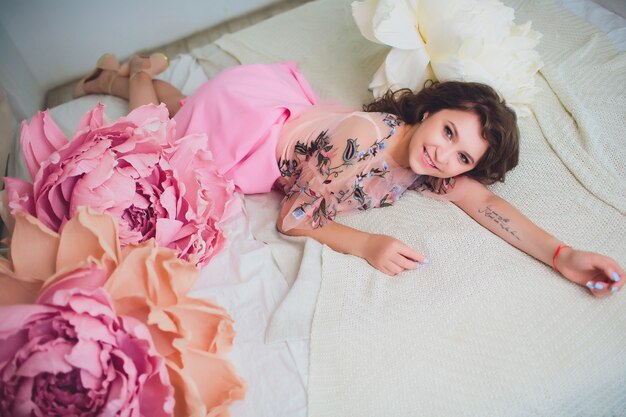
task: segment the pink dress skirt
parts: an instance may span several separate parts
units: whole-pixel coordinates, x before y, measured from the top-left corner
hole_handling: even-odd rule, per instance
[[[206,133],[218,172],[227,178],[232,179],[240,191],[247,194],[269,192],[280,173],[276,156],[278,137],[284,124],[316,103],[318,99],[294,61],[280,63],[245,65],[229,68],[203,84],[190,96],[186,98],[183,105],[174,117],[176,124],[176,139],[195,133]]]

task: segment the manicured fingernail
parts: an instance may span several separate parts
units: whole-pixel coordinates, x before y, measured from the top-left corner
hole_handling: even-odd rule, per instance
[[[424,258],[422,262],[421,263],[425,265],[429,264],[430,262],[429,258]]]
[[[612,272],[611,276],[613,280],[613,281],[618,282],[620,281],[620,278],[617,272]]]
[[[614,293],[618,291],[619,289],[620,288],[616,286],[612,286],[614,287],[611,287],[611,292]]]
[[[586,285],[589,289],[593,289],[594,287],[594,283],[592,281],[588,281],[586,284]]]
[[[594,289],[603,289],[604,287],[604,285],[603,284],[598,282],[599,283],[596,283],[594,287],[596,288]]]

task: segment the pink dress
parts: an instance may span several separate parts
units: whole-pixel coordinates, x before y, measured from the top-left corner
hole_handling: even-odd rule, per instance
[[[176,139],[194,133],[206,133],[218,172],[227,178],[232,179],[241,192],[248,194],[268,192],[280,174],[276,162],[275,153],[278,136],[284,123],[319,101],[294,61],[267,65],[245,65],[229,68],[203,84],[191,95],[184,100],[184,104],[173,118],[176,123]]]
[[[340,213],[390,206],[397,201],[408,188],[416,183],[418,176],[409,169],[399,166],[387,151],[390,142],[397,139],[399,127],[402,123],[395,115],[380,113],[359,112],[341,108],[337,105],[321,105],[313,107],[285,125],[278,142],[277,155],[281,176],[275,184],[287,194],[282,204],[287,206],[288,214],[283,218],[282,230],[297,229],[308,229],[321,227]]]
[[[174,118],[178,138],[194,133],[206,133],[218,172],[232,180],[241,192],[249,194],[267,192],[274,188],[282,189],[286,195],[283,204],[288,206],[289,214],[283,219],[282,230],[317,228],[332,220],[338,213],[392,205],[418,178],[411,170],[400,167],[386,152],[387,145],[397,137],[397,127],[403,123],[391,114],[356,112],[334,103],[321,103],[293,61],[266,65],[244,65],[227,69],[205,83],[189,97]]]

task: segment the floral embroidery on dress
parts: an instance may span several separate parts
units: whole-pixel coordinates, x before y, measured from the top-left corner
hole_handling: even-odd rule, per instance
[[[320,132],[317,137],[308,144],[301,141],[297,141],[292,159],[279,159],[279,167],[282,177],[296,178],[295,184],[286,190],[286,200],[296,193],[300,193],[309,197],[307,201],[292,208],[291,215],[298,220],[309,214],[313,228],[320,227],[332,220],[339,211],[338,206],[348,204],[359,210],[366,210],[372,207],[385,207],[390,206],[403,194],[404,190],[398,191],[401,187],[395,186],[376,202],[366,191],[366,185],[368,181],[374,178],[384,179],[389,172],[389,164],[383,160],[378,164],[373,163],[369,164],[363,162],[374,158],[386,148],[388,139],[396,133],[396,127],[404,123],[392,114],[382,114],[384,123],[390,128],[385,136],[377,139],[366,149],[360,150],[359,138],[347,138],[343,149],[337,149],[337,145],[333,144],[327,130]],[[312,164],[319,175],[322,183],[328,186],[340,177],[347,168],[358,163],[362,164],[364,169],[357,172],[353,181],[338,190],[332,191],[325,195],[321,194],[320,190],[311,189],[309,182],[303,179],[301,175],[303,166]],[[336,158],[338,152],[342,152],[342,159]]]

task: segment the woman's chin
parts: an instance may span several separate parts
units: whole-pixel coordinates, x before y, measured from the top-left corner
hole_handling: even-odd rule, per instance
[[[411,161],[410,165],[410,169],[417,175],[424,175],[435,176],[429,171],[433,170],[429,170],[424,167],[418,162]]]
[[[442,178],[446,178],[438,171],[433,170],[435,169],[427,169],[423,167],[419,166],[415,167],[411,167],[412,171],[417,175],[426,175],[431,177]]]

